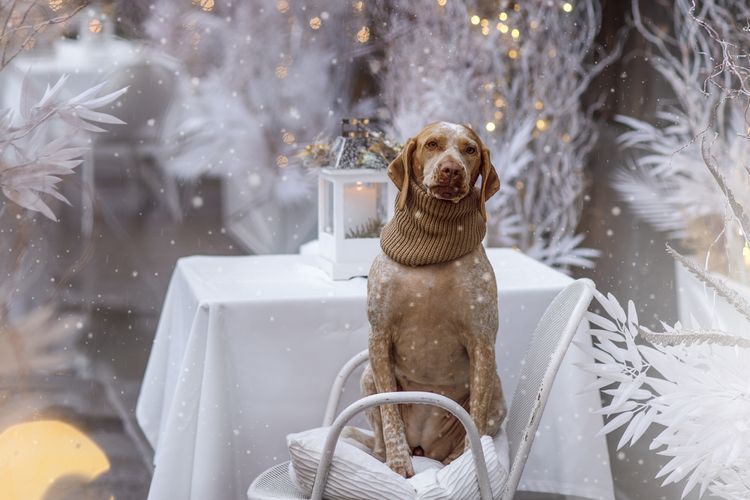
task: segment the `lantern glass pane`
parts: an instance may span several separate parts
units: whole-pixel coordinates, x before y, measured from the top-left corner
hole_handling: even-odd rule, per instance
[[[344,184],[344,228],[345,238],[351,239],[356,238],[379,238],[381,229],[387,221],[387,184],[380,182],[362,182],[358,181]]]
[[[325,233],[329,234],[333,234],[334,220],[333,221],[334,205],[334,193],[333,182],[324,179],[321,186],[321,192],[319,197],[322,208],[321,215],[322,213],[322,219],[320,222],[320,230]]]

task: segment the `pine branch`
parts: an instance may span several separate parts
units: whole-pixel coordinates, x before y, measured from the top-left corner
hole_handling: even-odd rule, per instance
[[[383,227],[384,227],[385,223],[376,217],[372,217],[363,223],[349,229],[346,233],[346,238],[379,238]]]

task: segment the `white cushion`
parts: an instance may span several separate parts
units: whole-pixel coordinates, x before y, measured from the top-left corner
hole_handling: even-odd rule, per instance
[[[380,500],[384,499],[405,500],[413,499],[426,500],[449,499],[456,500],[477,500],[479,495],[472,453],[467,451],[447,466],[425,457],[411,457],[416,475],[407,480],[394,472],[382,462],[346,439],[340,439],[335,452],[325,489],[325,498],[333,500]],[[306,495],[310,494],[329,428],[323,427],[286,436],[291,459],[290,472],[291,479]],[[494,499],[499,498],[508,475],[508,445],[504,429],[494,439],[485,435],[481,439]]]

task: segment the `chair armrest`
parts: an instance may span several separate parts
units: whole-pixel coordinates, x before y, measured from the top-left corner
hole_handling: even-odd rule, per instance
[[[339,437],[345,425],[357,414],[372,407],[388,404],[423,404],[437,406],[451,413],[459,420],[466,430],[474,460],[481,500],[492,500],[492,494],[486,465],[479,435],[475,424],[472,418],[461,405],[444,396],[428,392],[410,391],[375,394],[364,397],[345,408],[332,424],[324,446],[322,458],[318,466],[311,496],[311,500],[322,500],[328,473]],[[359,360],[359,365],[364,361]],[[350,363],[355,361],[356,357]]]
[[[334,421],[342,392],[346,382],[356,368],[368,361],[369,357],[367,349],[352,357],[341,369],[335,379],[330,392],[323,420],[323,426],[330,426]]]

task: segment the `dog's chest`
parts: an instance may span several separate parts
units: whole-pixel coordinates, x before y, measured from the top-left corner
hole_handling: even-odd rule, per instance
[[[480,247],[476,252],[445,264],[415,267],[401,265],[382,255],[376,261],[370,274],[368,297],[368,309],[371,325],[375,329],[387,332],[392,343],[394,359],[397,370],[414,381],[454,384],[468,377],[468,358],[466,347],[472,335],[481,334],[481,325],[491,324],[497,317],[497,302],[495,280],[491,267]]]

